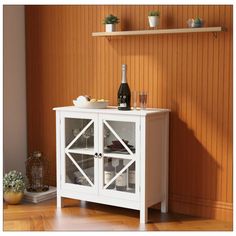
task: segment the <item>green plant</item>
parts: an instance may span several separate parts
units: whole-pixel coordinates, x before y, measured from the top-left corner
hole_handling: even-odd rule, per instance
[[[149,16],[160,16],[160,12],[158,11],[150,11],[148,15]]]
[[[15,169],[4,175],[3,182],[3,189],[4,193],[7,192],[11,191],[16,192],[23,192],[25,189],[25,183],[24,178],[21,173],[21,172],[16,171]]]
[[[197,24],[201,24],[202,21],[200,17],[196,17],[194,20],[194,23]]]
[[[107,16],[106,16],[103,21],[103,24],[115,24],[119,23],[119,21],[118,17],[115,16],[111,14]]]

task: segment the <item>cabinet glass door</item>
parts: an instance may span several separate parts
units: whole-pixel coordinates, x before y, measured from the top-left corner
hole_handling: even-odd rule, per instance
[[[135,117],[127,118],[123,117],[119,117],[119,121],[116,116],[108,116],[104,115],[99,121],[100,133],[101,134],[100,139],[101,140],[100,145],[102,153],[102,158],[100,168],[100,187],[104,195],[111,195],[123,198],[136,199],[138,195],[138,186],[139,182],[138,177],[139,160],[138,162],[139,154],[139,146],[137,142],[139,135],[139,119]]]
[[[62,139],[62,152],[64,153],[64,157],[62,161],[62,167],[63,179],[64,187],[70,187],[81,188],[85,190],[95,189],[96,183],[96,170],[97,162],[94,157],[95,149],[97,150],[97,129],[96,131],[97,125],[96,126],[97,118],[92,116],[87,116],[81,117],[81,115],[77,115],[79,118],[71,117],[69,115],[64,117],[62,125],[62,132],[65,135],[61,135]]]

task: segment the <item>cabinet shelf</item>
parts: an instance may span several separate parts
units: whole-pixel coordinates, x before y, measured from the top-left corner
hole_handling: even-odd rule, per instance
[[[113,158],[122,159],[126,159],[131,160],[133,157],[133,155],[129,155],[128,153],[126,154],[121,154],[110,152],[105,152],[104,155],[104,157]]]
[[[94,149],[93,147],[89,147],[87,148],[75,148],[65,149],[65,151],[68,151],[70,153],[81,154],[90,155],[94,155],[95,151],[94,153]]]
[[[223,27],[219,26],[220,27],[209,27],[191,28],[184,28],[166,29],[148,30],[144,30],[128,31],[124,31],[106,32],[92,32],[92,36],[97,37],[103,37],[122,36],[126,36],[145,35],[166,34],[186,33],[208,32],[212,32],[213,33],[225,31],[227,30]]]

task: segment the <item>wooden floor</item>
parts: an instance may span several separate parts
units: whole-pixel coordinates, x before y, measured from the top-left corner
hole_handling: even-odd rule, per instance
[[[24,202],[19,205],[4,205],[4,223],[3,221],[4,231],[58,231],[110,231],[118,230],[129,231],[142,231],[146,230],[151,231],[196,231],[194,230],[207,231],[209,230],[214,231],[228,231],[232,230],[232,223],[228,222],[223,222],[209,219],[205,219],[171,213],[165,214],[161,214],[159,210],[149,209],[149,223],[145,225],[139,225],[139,211],[109,206],[87,202],[65,199],[66,206],[60,210],[56,209],[56,202],[55,199],[38,204],[26,203]]]

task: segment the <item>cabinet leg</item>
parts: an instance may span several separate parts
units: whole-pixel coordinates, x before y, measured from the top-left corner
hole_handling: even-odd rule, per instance
[[[63,197],[59,196],[57,196],[57,208],[61,208],[64,207],[63,201]]]
[[[166,199],[162,201],[161,204],[161,212],[163,213],[167,213],[168,211],[168,200]]]
[[[145,207],[144,208],[140,210],[140,224],[143,224],[147,223],[148,219],[148,209],[149,208]]]

